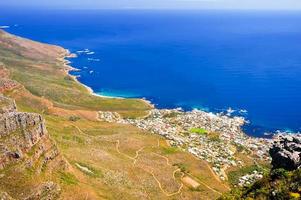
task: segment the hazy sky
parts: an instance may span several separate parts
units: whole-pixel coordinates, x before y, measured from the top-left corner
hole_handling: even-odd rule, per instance
[[[61,8],[65,8],[76,9],[80,8],[93,9],[160,9],[297,9],[301,10],[301,0],[0,0],[0,10],[2,6],[19,7],[34,7]]]

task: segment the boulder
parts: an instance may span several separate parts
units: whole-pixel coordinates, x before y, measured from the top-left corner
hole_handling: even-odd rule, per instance
[[[269,151],[270,155],[272,158],[272,165],[274,169],[281,168],[288,170],[295,170],[301,167],[301,134],[297,134],[295,135],[280,135],[275,138],[273,146],[271,147]]]

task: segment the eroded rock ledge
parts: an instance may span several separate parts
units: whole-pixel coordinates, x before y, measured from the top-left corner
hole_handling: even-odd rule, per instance
[[[20,166],[20,169],[29,168],[33,168],[38,175],[46,166],[50,165],[50,161],[58,160],[59,156],[58,150],[56,146],[49,137],[43,117],[38,114],[22,112],[18,112],[14,101],[0,94],[0,170],[6,170],[12,166]],[[57,199],[60,193],[60,188],[56,183],[50,182],[46,182],[44,183],[40,183],[32,187],[32,190],[29,190],[26,198],[20,198],[23,199],[49,199],[47,200]],[[14,199],[16,194],[12,194],[4,192],[0,193],[0,199]],[[7,174],[1,174],[4,176],[12,176]]]
[[[9,79],[9,74],[10,74],[8,70],[5,68],[4,64],[0,62],[0,93],[5,93],[3,92],[9,91],[19,86],[20,86],[20,84],[13,80]]]
[[[301,167],[301,134],[297,134],[295,135],[280,135],[275,138],[274,141],[273,147],[271,148],[269,152],[271,157],[272,157],[272,162],[273,168],[277,169],[278,168],[283,168],[287,170],[295,170]]]
[[[37,114],[29,113],[18,112],[15,105],[14,101],[3,96],[0,96],[0,139],[1,142],[0,147],[0,169],[4,167],[12,162],[17,161],[23,158],[23,154],[29,152],[37,144],[42,140],[46,140],[48,136],[44,121],[41,115]],[[41,142],[41,146],[34,152],[40,155],[47,152],[47,148],[48,149],[53,147],[45,147],[46,142]],[[52,149],[57,153],[52,153],[54,157],[58,153],[56,148]]]

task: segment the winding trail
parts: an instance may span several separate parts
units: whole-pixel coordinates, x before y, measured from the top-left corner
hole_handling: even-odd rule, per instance
[[[166,192],[162,187],[162,185],[161,183],[155,175],[154,173],[147,170],[143,168],[139,167],[140,168],[144,171],[152,175],[152,176],[156,182],[157,182],[158,186],[162,193],[168,197],[170,197],[181,193],[184,186],[184,185],[182,182],[179,188],[176,192],[170,193]],[[132,157],[126,154],[121,152],[119,148],[120,146],[120,142],[118,139],[116,142],[116,150],[119,154],[123,155],[128,158],[128,159],[133,160],[133,165],[135,165],[139,157],[139,153],[146,147],[143,147],[136,151],[136,153],[135,157]],[[169,159],[166,157],[156,153],[152,153],[160,157],[165,159],[168,166],[173,166],[169,163]],[[175,169],[173,172],[173,177],[174,181],[176,181],[176,177],[175,176],[176,172],[180,171],[180,169]],[[185,174],[182,171],[181,174],[182,172],[181,179],[183,178]]]
[[[120,144],[120,140],[117,140],[116,143],[116,150],[118,153],[123,155],[128,158],[132,160],[135,160],[135,158],[128,155],[124,153],[120,152],[119,148]]]
[[[86,135],[79,127],[73,124],[71,126],[75,127],[81,134]]]
[[[178,190],[179,191],[177,191],[173,193],[169,193],[165,191],[162,187],[161,182],[158,180],[153,172],[150,172],[144,169],[144,171],[145,171],[153,176],[153,177],[158,184],[159,187],[162,193],[166,195],[168,197],[170,197],[181,193],[182,189],[184,185],[182,182]],[[184,176],[184,175],[185,174],[181,175]]]
[[[169,160],[170,159],[165,156],[161,155],[157,153],[152,153],[155,154],[157,156],[158,156],[166,160],[166,164],[169,166],[172,166],[169,161]]]
[[[146,169],[139,167],[140,168],[144,171],[151,175],[157,183],[160,190],[165,196],[169,197],[174,196],[180,194],[182,194],[182,190],[185,184],[181,183],[179,188],[176,192],[170,193],[166,192],[162,187],[162,184],[158,179],[155,174],[151,171],[147,171]],[[133,161],[133,165],[136,165],[136,163],[139,158],[140,153],[146,148],[144,147],[143,147],[137,150],[134,157],[128,155],[120,151],[120,140],[118,140],[117,139],[115,148],[118,153]],[[174,167],[170,162],[168,157],[161,155],[157,153],[151,153],[161,158],[165,159],[167,165],[171,167]],[[212,188],[205,183],[199,180],[198,181],[198,182],[213,192],[218,193],[219,195],[223,195],[220,192]],[[173,171],[173,175],[172,175],[175,182],[177,182],[177,179],[175,175],[177,172],[181,172],[181,176],[180,179],[181,179],[186,175],[178,168]],[[90,135],[85,134],[79,127],[73,124],[71,125],[74,127],[82,134],[90,137]],[[158,138],[157,144],[157,148],[161,147],[160,146],[160,142]],[[209,169],[211,169],[209,165],[207,164]],[[189,175],[192,177],[193,177],[190,173]],[[215,174],[212,172],[211,170],[212,174]]]
[[[133,163],[133,165],[135,165],[138,159],[139,155],[139,153],[143,151],[145,147],[140,148],[137,152],[136,150],[136,156],[133,158],[135,159]]]
[[[222,195],[222,193],[209,186],[205,183],[204,182],[199,180],[198,178],[197,181],[208,189],[215,193],[220,194],[218,195]],[[191,177],[195,177],[193,175],[189,174]]]
[[[220,194],[218,195],[222,195],[222,193],[216,190],[208,185],[202,181],[201,181],[198,179],[197,179],[199,183],[206,187],[207,189],[212,190],[210,191]],[[172,166],[170,163],[169,158],[165,156],[155,153],[152,153],[160,157],[165,159],[167,164],[167,165]],[[212,170],[208,163],[206,163],[206,165],[209,169],[210,171],[219,182],[221,180],[218,178],[217,177],[213,171]],[[175,180],[175,174],[177,170],[173,172],[175,173],[173,175]],[[191,177],[195,177],[193,175],[189,174]],[[184,176],[180,177],[183,178],[183,177]],[[183,171],[182,173],[184,174]],[[180,170],[179,168],[178,170]]]
[[[130,159],[133,160],[133,165],[135,165],[138,159],[140,151],[141,153],[145,147],[143,147],[136,151],[135,154],[136,154],[135,157],[133,157],[121,152],[119,148],[120,146],[120,140],[117,140],[116,143],[116,151],[120,154],[121,154]]]
[[[210,171],[213,177],[219,182],[226,188],[229,190],[231,189],[228,185],[224,184],[216,174],[216,172],[215,174],[211,167],[206,161],[205,163],[206,165]],[[221,194],[223,193],[220,193],[217,191],[216,190],[217,193]],[[226,176],[226,173],[225,174]]]
[[[219,194],[222,195],[222,193],[209,186],[205,183],[204,182],[199,180],[200,179],[197,179],[199,183],[206,187],[207,189],[211,190],[211,191]],[[156,153],[152,153],[163,158],[166,160],[167,165],[172,166],[170,163],[168,158],[162,155]],[[178,169],[174,171],[173,176],[175,180],[175,174],[177,170],[181,170],[179,169]],[[180,178],[183,178],[184,174],[182,171],[182,177]],[[189,174],[191,177],[195,177],[193,175]],[[210,169],[211,169],[209,166],[207,167]]]

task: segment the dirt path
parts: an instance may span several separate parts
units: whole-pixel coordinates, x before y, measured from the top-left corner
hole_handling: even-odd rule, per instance
[[[116,143],[116,151],[120,154],[121,154],[130,159],[135,161],[136,160],[135,157],[132,157],[124,153],[120,152],[119,148],[120,144],[120,140],[117,140]]]
[[[182,182],[179,188],[178,191],[177,191],[173,193],[169,193],[165,191],[162,187],[161,182],[158,180],[153,172],[148,172],[147,170],[143,170],[145,171],[152,175],[155,180],[158,184],[159,188],[163,194],[164,193],[166,196],[170,197],[181,193],[182,189],[184,185]]]
[[[133,158],[135,159],[133,163],[133,165],[135,165],[138,159],[139,155],[139,153],[143,151],[145,147],[140,148],[137,152],[136,150],[136,156]]]
[[[179,188],[178,191],[177,191],[173,193],[169,193],[164,190],[161,183],[157,178],[154,173],[146,170],[147,169],[141,168],[142,169],[146,172],[152,175],[152,176],[157,183],[159,188],[163,194],[169,197],[172,196],[179,194],[180,194],[184,185],[185,184],[181,183]],[[146,147],[143,147],[136,151],[136,153],[135,157],[132,157],[126,154],[121,152],[119,148],[120,146],[120,142],[118,139],[116,142],[116,151],[120,154],[126,157],[131,160],[133,160],[133,165],[135,165],[139,157],[139,153]],[[169,163],[169,159],[166,157],[159,154],[154,153],[155,155],[160,156],[160,157],[165,159],[168,166],[173,166]],[[175,176],[176,172],[180,171],[180,169],[177,169],[173,171],[173,178],[176,182],[176,178]],[[181,178],[184,176],[184,173],[180,172],[182,173]]]
[[[72,124],[72,126],[76,128],[81,134],[86,135],[78,126]]]
[[[167,196],[173,196],[177,194],[181,193],[181,191],[184,185],[183,184],[182,182],[180,185],[180,187],[178,191],[174,193],[169,194],[163,190],[163,189],[160,182],[159,181],[155,176],[153,173],[151,173],[154,178],[157,182],[161,191]],[[161,155],[157,153],[152,153],[155,154],[157,156],[158,156],[166,160],[166,164],[171,167],[175,167],[171,164],[170,163],[169,158],[168,158],[165,156]],[[178,168],[173,171],[173,178],[176,183],[177,181],[177,177],[176,179],[175,175],[177,172],[181,172],[181,179],[183,178],[185,174]]]
[[[210,190],[221,195],[222,195],[222,193],[212,188],[205,183],[197,179],[200,184],[201,184]],[[169,159],[165,156],[155,153],[152,153],[160,157],[165,159],[167,164],[167,165],[172,166],[170,163]],[[217,177],[211,169],[211,167],[206,163],[208,168],[209,168],[211,172],[216,179],[220,181],[219,177],[218,179]],[[177,170],[175,170],[173,175],[174,177],[175,180],[175,174]],[[190,174],[189,175],[192,177],[195,177]],[[179,168],[178,170],[180,170]]]
[[[169,161],[169,160],[170,159],[165,156],[161,155],[157,153],[152,153],[166,160],[166,164],[169,166],[172,166]]]
[[[137,150],[134,157],[128,155],[120,151],[119,146],[120,148],[120,140],[118,140],[116,141],[116,145],[115,147],[117,152],[122,155],[133,161],[133,165],[136,165],[137,160],[139,159],[139,154],[146,148],[144,147],[143,147]],[[169,197],[172,196],[179,194],[180,194],[183,187],[184,186],[182,182],[181,184],[178,191],[173,193],[169,193],[164,190],[160,181],[158,180],[153,172],[150,172],[142,168],[143,170],[152,175],[156,182],[157,182],[160,189],[162,193]],[[217,193],[220,195],[222,195],[222,193],[212,188],[205,183],[199,180],[198,181],[198,182],[213,192]],[[167,165],[171,167],[173,167],[173,166],[170,162],[168,157],[161,155],[157,153],[152,153],[155,155],[164,159],[165,159]],[[74,125],[71,126],[75,127],[81,134],[88,136],[90,135],[85,134],[78,126]],[[216,179],[220,181],[219,178],[218,179],[213,171],[212,171],[210,166],[206,163],[207,166],[210,170],[212,174],[215,178]],[[176,182],[176,178],[175,176],[176,172],[180,171],[179,167],[178,169],[175,169],[173,173],[173,178]],[[160,146],[160,142],[158,139],[157,147],[159,148]],[[185,175],[182,171],[181,174],[182,172],[181,179]],[[193,177],[190,173],[189,175],[192,177]]]
[[[175,172],[180,172],[181,174],[181,179],[185,174],[183,172],[182,173],[180,169],[176,169],[175,171],[174,169],[173,175],[173,179],[176,180],[175,174],[177,173]]]
[[[225,187],[229,190],[231,189],[229,186],[223,183],[222,182],[218,176],[217,177],[216,172],[215,174],[211,167],[207,162],[206,163],[205,161],[206,165],[210,171],[213,177]]]

